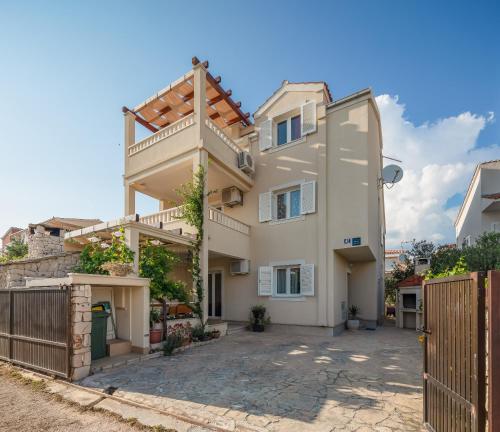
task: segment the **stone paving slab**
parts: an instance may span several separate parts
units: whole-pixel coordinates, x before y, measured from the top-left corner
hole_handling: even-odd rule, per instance
[[[225,337],[218,344],[199,347],[170,357],[163,357],[94,375],[82,381],[81,385],[102,390],[110,386],[118,388],[113,395],[174,414],[191,418],[200,423],[216,427],[226,431],[301,432],[315,431],[421,431],[422,405],[422,350],[414,331],[386,327],[371,331],[346,332],[336,337],[295,336],[267,332],[260,334],[244,332]]]

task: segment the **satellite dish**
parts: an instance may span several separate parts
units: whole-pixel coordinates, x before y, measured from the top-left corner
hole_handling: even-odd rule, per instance
[[[383,168],[382,175],[382,179],[384,184],[394,184],[399,182],[403,177],[403,172],[402,168],[397,165],[395,165],[391,164]]]

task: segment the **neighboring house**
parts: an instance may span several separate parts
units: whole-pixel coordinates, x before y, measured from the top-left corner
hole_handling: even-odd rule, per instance
[[[405,250],[401,249],[386,249],[385,252],[385,276],[386,276],[390,275],[396,265],[396,264],[400,264],[404,262],[403,261],[401,257],[405,252]]]
[[[205,316],[226,320],[247,321],[251,305],[264,304],[273,323],[316,327],[329,334],[343,328],[349,305],[357,305],[366,324],[373,327],[383,316],[384,238],[385,233],[384,200],[381,181],[382,145],[379,111],[371,90],[366,89],[339,100],[333,100],[325,82],[291,83],[286,81],[254,112],[255,125],[230,95],[208,71],[208,65],[193,59],[193,69],[176,81],[133,109],[124,108],[125,122],[125,218],[95,227],[94,233],[115,229],[120,224],[124,227],[128,244],[136,251],[141,241],[154,238],[168,244],[186,258],[172,276],[192,284],[186,262],[192,228],[178,218],[182,211],[170,203],[180,201],[175,190],[193,178],[193,173],[201,165],[207,172],[206,191],[213,191],[205,201],[205,234],[201,255],[202,275],[205,282]],[[151,215],[136,216],[135,196],[137,191],[158,200],[160,212]],[[137,141],[135,129],[137,122],[154,133]],[[85,243],[84,236],[78,231],[67,236]]]
[[[456,236],[456,241],[458,248],[467,245],[472,245],[479,236],[485,232],[500,232],[500,159],[479,164],[476,168],[455,222]]]
[[[396,323],[397,327],[417,330],[421,328],[422,324],[422,288],[423,276],[416,274],[405,279],[398,284],[398,291],[396,307]]]
[[[5,250],[5,248],[11,241],[13,237],[17,232],[22,231],[22,228],[12,227],[10,227],[1,238],[2,242],[2,246],[1,251]]]

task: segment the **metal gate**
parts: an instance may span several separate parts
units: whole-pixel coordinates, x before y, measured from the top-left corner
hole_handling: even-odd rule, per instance
[[[21,289],[0,290],[0,359],[47,373],[68,378],[70,374],[70,361],[71,333],[70,329],[71,309],[70,288],[63,287],[61,288]]]
[[[485,350],[485,275],[480,273],[426,281],[423,286],[424,296],[424,334],[426,332],[424,358],[424,421],[427,428],[436,432],[447,431],[485,431]]]

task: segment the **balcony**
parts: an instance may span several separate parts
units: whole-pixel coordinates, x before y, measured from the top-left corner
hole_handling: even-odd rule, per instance
[[[208,220],[207,225],[209,241],[209,251],[228,256],[241,259],[249,259],[250,255],[250,226],[236,219],[231,217],[212,207],[208,208]],[[175,231],[180,230],[183,235],[190,237],[195,236],[195,229],[182,220],[182,206],[161,211],[153,214],[140,217],[139,222],[161,228],[168,231]]]

